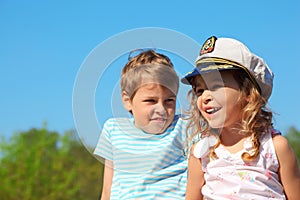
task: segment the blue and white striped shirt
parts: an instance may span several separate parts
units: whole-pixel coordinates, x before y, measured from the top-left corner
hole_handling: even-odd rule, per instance
[[[105,123],[94,153],[102,158],[113,161],[114,167],[114,173],[111,191],[111,199],[121,200],[134,199],[184,199],[185,195],[187,174],[187,160],[183,153],[186,127],[186,122],[176,115],[170,127],[162,134],[156,135],[152,134],[148,134],[135,127],[133,123],[133,119],[123,118],[114,118],[110,119]]]

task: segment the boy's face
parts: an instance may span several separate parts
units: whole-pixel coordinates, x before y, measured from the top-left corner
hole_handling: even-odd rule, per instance
[[[166,88],[159,84],[155,83],[149,83],[145,84],[138,88],[132,100],[129,100],[127,106],[125,106],[127,110],[131,111],[134,117],[134,122],[135,126],[139,128],[148,133],[155,134],[160,134],[164,132],[169,126],[172,122],[174,118],[176,106],[176,95]]]
[[[197,83],[195,89],[198,97],[197,101],[197,105],[200,112],[203,117],[207,120],[209,124],[212,128],[233,127],[240,123],[241,121],[242,106],[246,100],[242,100],[241,91],[239,90],[239,86],[237,82],[229,71],[223,71],[221,72],[213,72],[205,74],[202,78],[200,75],[197,79]]]

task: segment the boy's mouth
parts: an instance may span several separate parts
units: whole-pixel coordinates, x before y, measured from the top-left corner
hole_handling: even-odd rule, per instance
[[[164,122],[168,119],[165,118],[152,118],[151,121]]]

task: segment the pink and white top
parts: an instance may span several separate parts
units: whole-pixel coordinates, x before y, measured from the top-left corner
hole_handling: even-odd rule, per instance
[[[201,158],[202,164],[202,169],[204,173],[205,180],[205,184],[202,188],[202,194],[207,199],[232,199],[230,200],[239,199],[248,199],[246,200],[255,199],[286,199],[283,189],[278,176],[278,170],[279,166],[272,139],[271,133],[266,133],[260,140],[261,144],[259,157],[255,161],[247,162],[243,161],[241,157],[242,153],[246,151],[251,152],[252,146],[249,138],[245,141],[243,150],[237,153],[232,154],[221,145],[214,150],[219,159],[210,159],[208,154]]]

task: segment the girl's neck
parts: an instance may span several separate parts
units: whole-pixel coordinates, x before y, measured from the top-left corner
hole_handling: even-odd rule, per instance
[[[224,146],[232,146],[238,143],[246,137],[248,136],[241,134],[240,134],[238,129],[232,128],[223,128],[221,131],[220,138],[221,144]]]
[[[233,154],[241,151],[244,147],[244,143],[248,136],[240,134],[237,129],[233,129],[229,130],[223,129],[220,135],[220,141],[222,146],[228,151]]]

